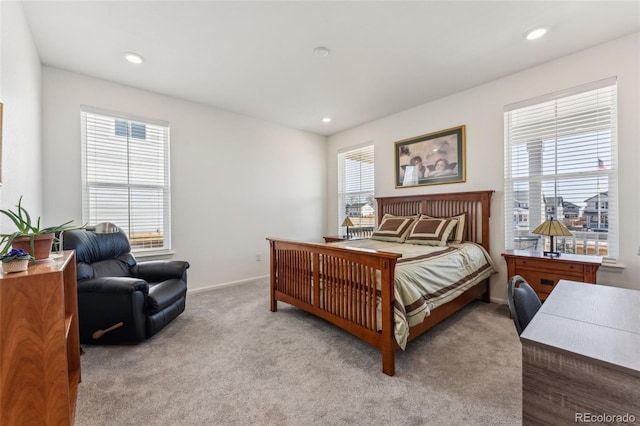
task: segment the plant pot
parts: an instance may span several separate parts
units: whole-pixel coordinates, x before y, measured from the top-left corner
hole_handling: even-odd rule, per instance
[[[34,238],[34,253],[31,252],[31,236],[23,236],[15,238],[12,243],[12,247],[15,249],[21,249],[30,254],[37,260],[47,259],[50,256],[52,247],[53,240],[55,235],[53,234],[41,234],[33,236]]]
[[[2,262],[2,271],[5,273],[10,273],[26,271],[28,269],[29,259],[15,259],[8,262]]]

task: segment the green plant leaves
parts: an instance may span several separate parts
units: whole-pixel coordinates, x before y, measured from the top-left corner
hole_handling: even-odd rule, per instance
[[[32,218],[26,209],[22,207],[22,195],[17,205],[17,211],[0,209],[0,212],[9,218],[14,224],[18,231],[10,234],[0,234],[0,244],[2,248],[0,250],[0,256],[8,252],[15,238],[22,236],[31,236],[31,251],[33,255],[34,236],[44,234],[56,234],[65,231],[85,228],[85,226],[68,226],[73,220],[66,222],[61,225],[40,229],[41,217],[37,218],[36,225],[32,224]]]

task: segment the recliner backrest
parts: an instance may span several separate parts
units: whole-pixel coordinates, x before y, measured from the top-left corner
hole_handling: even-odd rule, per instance
[[[508,289],[508,302],[511,315],[519,335],[522,333],[541,306],[541,301],[535,292],[523,277],[516,275],[509,280]]]
[[[72,249],[76,250],[77,280],[109,276],[115,277],[122,276],[131,276],[130,270],[136,263],[135,257],[131,253],[130,243],[126,235],[122,230],[112,233],[96,233],[89,230],[82,229],[80,230],[68,231],[63,234],[63,249],[68,250]]]

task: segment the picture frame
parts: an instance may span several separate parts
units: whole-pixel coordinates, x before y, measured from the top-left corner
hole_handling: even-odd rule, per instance
[[[459,126],[406,139],[395,142],[395,187],[398,188],[466,182],[466,132],[465,125]]]

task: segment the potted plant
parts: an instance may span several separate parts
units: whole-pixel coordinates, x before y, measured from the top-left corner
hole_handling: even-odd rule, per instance
[[[5,273],[9,273],[25,271],[27,270],[29,261],[34,258],[30,254],[21,249],[13,249],[0,257],[0,261],[2,262],[2,271]]]
[[[45,259],[50,256],[53,243],[58,241],[58,236],[60,232],[74,229],[84,228],[81,226],[69,226],[73,221],[67,222],[61,225],[51,227],[41,228],[39,216],[34,224],[31,217],[26,209],[21,206],[22,195],[17,205],[17,211],[7,210],[0,209],[0,212],[10,218],[18,230],[10,234],[0,234],[0,255],[3,255],[9,251],[12,246],[15,249],[21,249],[30,254],[36,260]]]

